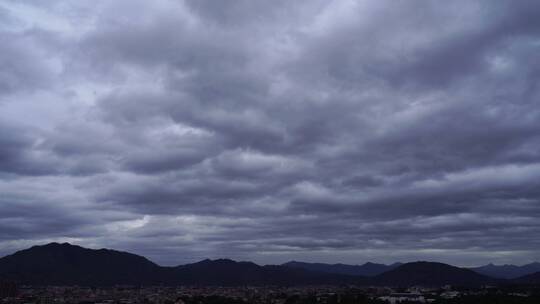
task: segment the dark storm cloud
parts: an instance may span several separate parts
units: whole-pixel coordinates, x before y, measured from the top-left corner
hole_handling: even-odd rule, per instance
[[[62,239],[96,247],[108,246],[149,255],[160,263],[173,264],[208,257],[250,258],[263,263],[299,259],[360,263],[367,260],[387,262],[427,258],[462,264],[482,263],[486,261],[522,263],[539,258],[540,202],[540,115],[538,82],[540,78],[539,9],[536,1],[424,3],[313,1],[303,3],[247,1],[217,3],[213,1],[99,2],[95,5],[57,2],[49,6],[17,1],[0,6],[1,36],[13,42],[2,47],[0,81],[0,187],[2,191],[0,243],[6,248],[19,248],[35,242]]]

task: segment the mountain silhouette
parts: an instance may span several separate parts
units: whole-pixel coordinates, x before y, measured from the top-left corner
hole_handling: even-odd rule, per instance
[[[89,249],[66,243],[52,243],[45,245],[32,247],[4,257],[0,259],[0,280],[14,281],[21,284],[38,285],[71,285],[106,286],[122,284],[137,285],[219,285],[223,286],[254,285],[278,285],[282,286],[303,285],[332,285],[351,284],[365,286],[373,285],[386,286],[410,286],[415,285],[434,286],[451,285],[468,286],[490,284],[516,283],[523,284],[540,284],[540,272],[510,280],[497,279],[477,273],[472,270],[434,262],[416,262],[403,264],[387,265],[368,263],[361,265],[354,265],[290,262],[283,265],[271,265],[261,266],[251,262],[237,262],[229,259],[205,260],[199,262],[173,267],[162,267],[141,256],[125,252],[106,249]],[[385,267],[392,269],[378,274]],[[361,276],[360,273],[373,276]]]
[[[105,249],[94,250],[84,248],[66,243],[53,243],[41,246],[35,246],[4,257],[0,259],[0,276],[5,279],[9,279],[31,284],[69,285],[74,284],[86,285],[135,284],[148,284],[159,283],[161,279],[160,267],[144,257],[125,252]]]
[[[477,286],[496,282],[495,279],[477,273],[471,270],[457,267],[441,263],[420,261],[404,264],[394,269],[374,277],[372,282],[378,285],[391,286],[411,286],[415,285],[430,286],[457,285],[462,286]]]
[[[510,265],[498,265],[490,264],[478,267],[470,268],[472,270],[478,273],[496,278],[512,279],[520,277],[537,272],[540,272],[540,263],[536,262],[528,264],[522,266]]]
[[[514,279],[513,282],[521,284],[536,284],[536,285],[540,284],[540,272],[536,272],[531,274],[530,274]]]
[[[251,262],[237,262],[226,259],[220,259],[216,260],[206,260],[196,263],[179,266],[175,268],[175,277],[178,282],[186,284],[227,285],[295,285],[318,284],[364,284],[368,281],[365,277],[325,273],[293,268],[279,265],[272,265],[260,266]]]
[[[262,266],[249,262],[237,262],[225,259],[213,260],[204,260],[196,263],[173,267],[162,267],[143,257],[125,252],[105,249],[94,250],[68,244],[51,243],[46,245],[33,247],[7,256],[0,259],[0,279],[13,280],[23,284],[46,285],[92,285],[96,286],[122,284],[137,285],[141,284],[198,285],[295,285],[318,284],[367,284],[366,278],[361,277],[315,272],[276,265]]]
[[[396,268],[403,264],[399,263],[395,263],[390,265],[380,264],[368,262],[364,264],[360,265],[336,264],[314,263],[310,263],[294,261],[290,261],[281,265],[294,268],[299,268],[314,271],[327,273],[340,274],[352,275],[369,276],[374,276]]]

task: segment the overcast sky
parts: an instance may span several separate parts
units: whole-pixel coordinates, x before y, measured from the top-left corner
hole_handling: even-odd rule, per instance
[[[524,264],[540,258],[540,1],[323,1],[4,1],[0,5],[0,256],[36,244],[63,240],[93,248],[105,247],[139,253],[164,266],[222,257],[266,263],[280,263],[292,260],[351,263],[432,260],[466,266],[491,262]]]

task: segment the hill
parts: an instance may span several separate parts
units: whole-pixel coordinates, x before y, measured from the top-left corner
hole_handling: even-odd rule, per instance
[[[0,277],[30,284],[41,284],[62,285],[66,284],[95,285],[124,284],[135,284],[140,283],[149,284],[161,282],[160,267],[143,257],[129,253],[105,249],[94,250],[68,244],[51,243],[46,245],[33,247],[7,256],[0,259]]]
[[[328,273],[339,274],[362,276],[374,276],[396,268],[402,264],[400,263],[395,263],[390,265],[380,264],[368,262],[364,264],[360,265],[336,264],[314,263],[310,263],[294,261],[290,261],[281,265],[293,268],[299,268],[312,271]]]
[[[237,262],[226,259],[219,259],[217,260],[206,260],[196,263],[176,267],[175,276],[177,282],[185,284],[226,285],[300,285],[323,284],[364,284],[368,281],[365,277],[323,273],[277,265],[260,266],[250,262]]]
[[[496,278],[511,279],[520,277],[537,272],[540,272],[540,263],[536,262],[528,264],[522,266],[510,265],[498,265],[490,264],[478,267],[470,268],[472,270],[478,273]]]
[[[532,284],[539,285],[540,283],[540,272],[538,272],[530,274],[514,279],[512,282],[518,283],[521,284]]]
[[[378,285],[391,286],[411,286],[415,285],[430,286],[456,285],[463,286],[478,286],[483,284],[494,283],[494,279],[477,273],[468,269],[456,267],[442,263],[430,262],[414,262],[404,264],[394,269],[374,277],[372,282]]]

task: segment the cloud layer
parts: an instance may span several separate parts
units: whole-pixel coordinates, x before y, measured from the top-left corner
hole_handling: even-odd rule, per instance
[[[232,1],[133,1],[51,2],[11,1],[0,4],[0,40],[8,42],[0,45],[0,245],[4,254],[31,244],[63,239],[91,247],[110,247],[138,252],[162,264],[179,264],[209,257],[228,257],[272,264],[292,259],[355,263],[426,259],[469,265],[491,262],[522,264],[540,258],[540,5],[535,1],[420,3],[381,1]]]

